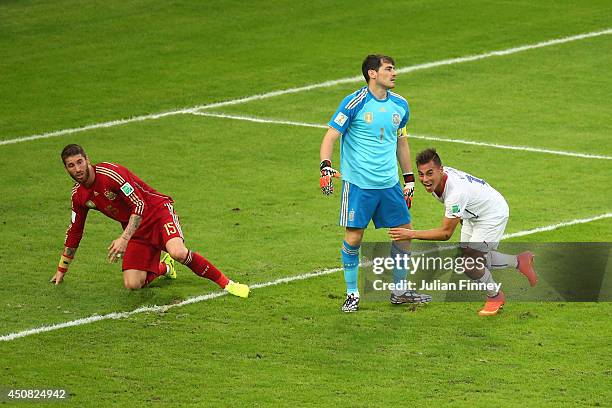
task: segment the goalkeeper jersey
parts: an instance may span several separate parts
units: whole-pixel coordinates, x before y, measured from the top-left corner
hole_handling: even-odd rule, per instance
[[[378,101],[365,85],[359,90],[344,98],[328,124],[342,134],[341,143],[341,161],[340,170],[343,180],[354,184],[363,189],[381,189],[393,187],[398,181],[398,167],[396,154],[398,135],[405,134],[405,127],[409,118],[409,109],[407,101],[399,95],[388,90],[386,99]]]
[[[142,220],[139,229],[143,229],[156,220],[160,214],[159,210],[164,204],[173,202],[172,198],[158,192],[149,186],[137,176],[126,168],[114,163],[103,162],[92,166],[95,173],[94,182],[90,188],[78,183],[73,187],[71,200],[72,204],[71,222],[66,233],[65,247],[77,248],[82,237],[85,223],[89,210],[97,210],[113,220],[120,222],[123,228],[125,228],[132,213],[141,216]]]

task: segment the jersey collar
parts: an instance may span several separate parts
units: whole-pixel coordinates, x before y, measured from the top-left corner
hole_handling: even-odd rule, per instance
[[[448,177],[448,173],[444,173],[442,181],[441,180],[442,186],[442,191],[440,195],[438,196],[435,190],[434,191],[433,193],[437,196],[435,197],[441,198],[444,194],[447,182]]]
[[[381,102],[385,102],[389,100],[390,94],[389,90],[386,91],[386,97],[383,99],[378,99],[371,91],[367,85],[366,87],[370,96],[376,101]]]

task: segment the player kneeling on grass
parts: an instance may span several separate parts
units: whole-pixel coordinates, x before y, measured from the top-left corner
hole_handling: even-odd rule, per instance
[[[123,228],[122,234],[112,242],[108,249],[109,262],[115,262],[122,258],[122,265],[125,287],[129,289],[138,289],[144,287],[158,277],[163,275],[175,279],[174,260],[178,261],[191,269],[195,274],[211,280],[232,294],[241,297],[248,297],[250,287],[230,280],[210,262],[199,254],[186,248],[178,216],[174,211],[172,198],[162,194],[151,188],[137,176],[124,167],[114,163],[105,162],[92,165],[87,155],[80,145],[70,144],[63,149],[61,155],[66,171],[77,182],[72,190],[72,218],[66,234],[65,247],[56,273],[52,280],[56,285],[61,283],[75,254],[83,234],[85,223],[89,209],[96,210],[121,224]],[[167,252],[160,263],[161,250]]]
[[[509,215],[509,208],[503,196],[483,180],[451,167],[443,167],[441,160],[435,149],[428,149],[419,153],[416,158],[419,179],[427,191],[445,205],[446,210],[441,227],[430,230],[413,230],[401,228],[393,228],[388,231],[393,241],[418,239],[446,241],[451,238],[457,225],[462,221],[461,236],[461,245],[464,257],[474,259],[466,264],[486,266],[466,270],[466,274],[474,281],[485,283],[491,288],[496,287],[490,269],[514,267],[526,276],[532,287],[537,283],[537,277],[532,265],[534,255],[530,252],[521,253],[517,256],[500,253],[496,251],[499,242],[502,238]],[[487,291],[487,300],[483,309],[479,311],[479,315],[496,315],[506,302],[503,292],[492,289]]]

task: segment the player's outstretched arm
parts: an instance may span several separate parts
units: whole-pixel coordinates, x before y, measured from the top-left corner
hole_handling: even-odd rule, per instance
[[[69,266],[73,259],[76,252],[76,248],[65,247],[59,262],[57,270],[50,282],[56,284],[54,285],[59,285],[63,280],[65,275],[68,270]]]
[[[457,226],[460,222],[460,218],[450,218],[444,217],[443,219],[442,226],[438,228],[429,230],[411,230],[403,228],[391,228],[389,231],[389,235],[392,240],[397,241],[409,240],[416,239],[421,240],[444,241],[450,240]]]

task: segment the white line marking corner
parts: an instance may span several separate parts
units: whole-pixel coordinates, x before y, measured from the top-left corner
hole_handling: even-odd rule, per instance
[[[364,79],[360,76],[355,76],[298,87],[258,94],[236,99],[175,110],[153,114],[145,115],[99,123],[75,128],[59,130],[35,135],[19,137],[0,141],[0,146],[53,137],[102,128],[116,126],[139,121],[157,119],[168,116],[189,113],[195,110],[204,110],[233,105],[290,94],[302,92],[344,84],[359,82]],[[502,50],[492,51],[479,54],[437,61],[399,68],[397,72],[401,74],[448,65],[474,61],[492,57],[509,55],[521,52],[600,36],[612,34],[612,27],[602,30],[574,35],[510,48]]]

